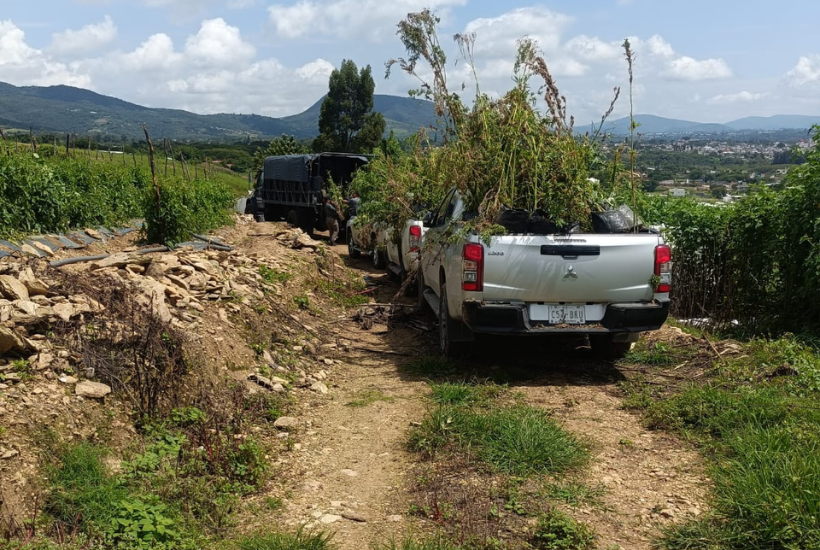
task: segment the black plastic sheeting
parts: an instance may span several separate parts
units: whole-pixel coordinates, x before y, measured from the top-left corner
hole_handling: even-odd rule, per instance
[[[144,223],[140,220],[136,220],[128,227],[114,228],[98,227],[88,232],[79,230],[75,230],[63,235],[43,235],[31,236],[18,243],[0,239],[0,258],[16,255],[26,254],[41,258],[49,255],[38,247],[43,247],[55,253],[62,249],[80,250],[85,248],[89,245],[128,234],[138,230]],[[207,250],[232,251],[234,248],[215,237],[197,234],[192,241],[177,244],[174,248],[190,247],[196,250]],[[51,262],[52,267],[85,261],[91,261],[108,257],[108,255],[73,258]],[[139,254],[163,251],[169,251],[168,247],[160,246],[135,251]],[[22,244],[28,245],[26,253],[21,248]]]

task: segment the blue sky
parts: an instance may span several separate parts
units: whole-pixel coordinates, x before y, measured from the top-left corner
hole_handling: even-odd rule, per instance
[[[820,42],[816,40],[816,24],[820,19],[820,3],[815,0],[769,1],[707,0],[566,0],[547,2],[466,0],[61,0],[0,0],[0,80],[17,85],[74,85],[148,106],[187,109],[198,113],[235,112],[283,116],[304,111],[326,91],[329,72],[347,58],[373,67],[378,93],[404,95],[415,82],[397,72],[388,80],[382,79],[384,61],[404,53],[394,27],[407,13],[429,7],[442,18],[439,35],[454,62],[458,52],[449,39],[455,32],[476,32],[475,66],[482,91],[499,95],[510,87],[516,40],[527,35],[537,41],[560,89],[567,97],[569,110],[581,124],[598,119],[610,102],[614,85],[626,88],[627,72],[620,45],[628,36],[636,50],[635,81],[635,112],[707,122],[725,122],[749,115],[799,114],[820,115]],[[474,88],[465,62],[450,65],[450,80],[469,97]],[[625,93],[616,107],[615,117],[629,113]]]

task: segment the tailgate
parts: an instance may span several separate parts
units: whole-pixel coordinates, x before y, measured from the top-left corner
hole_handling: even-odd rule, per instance
[[[660,240],[656,234],[637,234],[575,234],[567,236],[510,236],[492,237],[491,246],[485,246],[484,287],[483,300],[490,301],[603,303],[649,301],[654,297],[650,280],[654,273],[654,251]]]

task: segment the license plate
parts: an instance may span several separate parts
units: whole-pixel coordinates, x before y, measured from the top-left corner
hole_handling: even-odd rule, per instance
[[[584,306],[560,305],[547,305],[548,320],[549,324],[584,324],[586,323]]]

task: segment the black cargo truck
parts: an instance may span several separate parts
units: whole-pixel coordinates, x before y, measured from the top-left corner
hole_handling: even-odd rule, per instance
[[[322,198],[328,184],[331,180],[340,187],[345,195],[349,184],[358,168],[368,163],[368,157],[364,155],[341,153],[320,153],[309,155],[292,155],[267,157],[264,162],[263,169],[258,173],[254,192],[248,203],[246,212],[254,214],[259,220],[263,215],[265,221],[287,221],[290,225],[299,227],[310,235],[314,229],[321,230],[327,229],[322,207]]]

